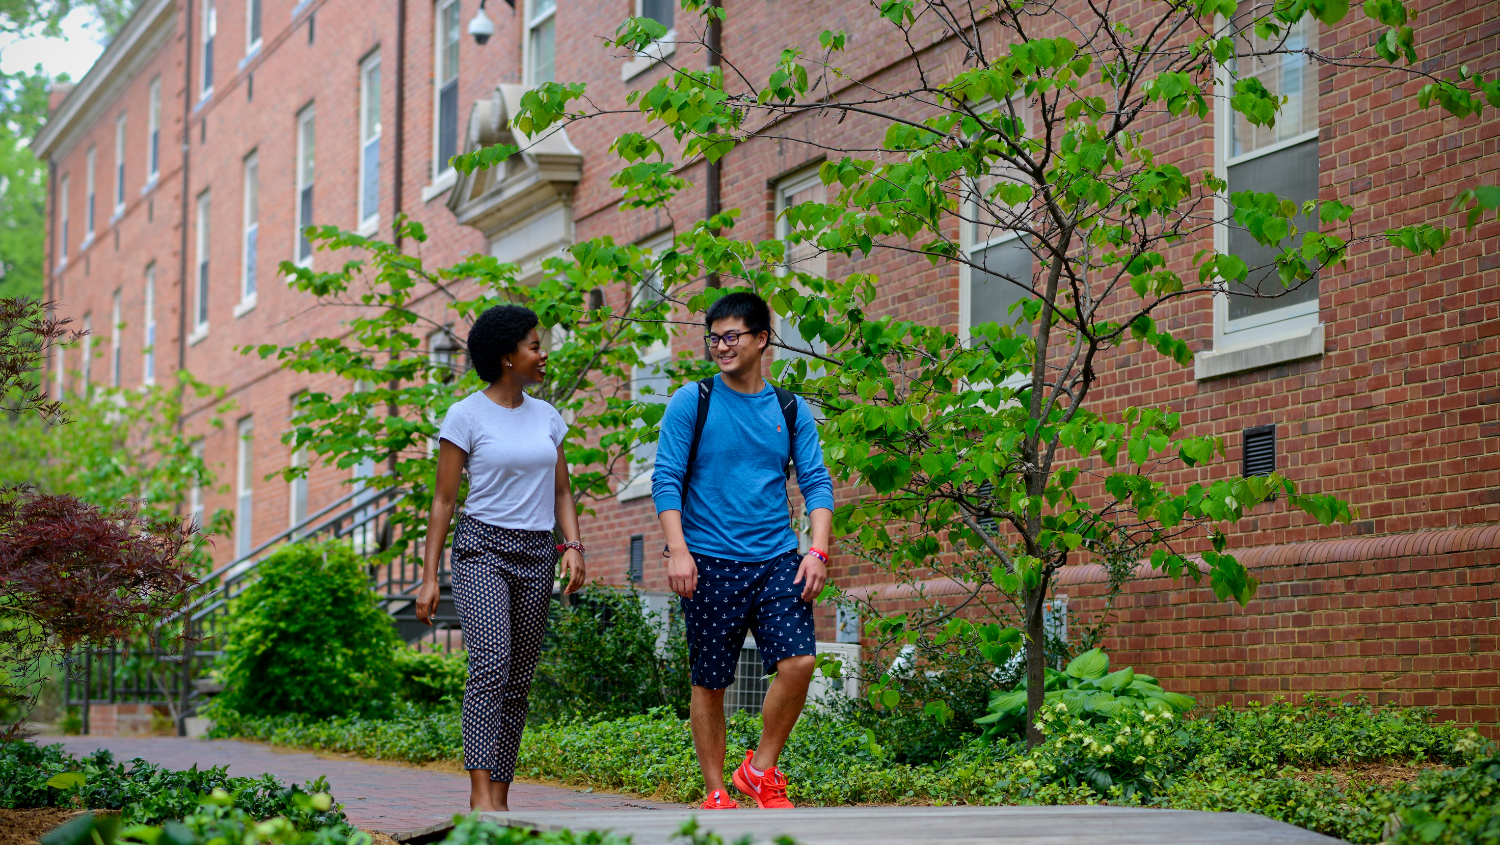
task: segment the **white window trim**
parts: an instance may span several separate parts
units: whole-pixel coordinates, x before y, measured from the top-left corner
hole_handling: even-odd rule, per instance
[[[822,184],[819,174],[819,166],[815,166],[794,173],[777,181],[775,189],[775,237],[784,241],[791,229],[783,216],[788,207],[787,197],[813,186]],[[781,316],[773,313],[773,326],[779,339],[784,343],[804,342],[799,333],[794,335],[783,329],[790,329],[790,324]],[[778,276],[786,276],[790,271],[787,265],[783,264],[776,267],[775,271]]]
[[[264,42],[265,17],[264,0],[246,0],[245,4],[246,16],[246,60],[250,59],[260,51]],[[252,28],[253,12],[258,3],[261,8],[261,30],[260,37],[252,39]],[[242,60],[241,67],[245,64]]]
[[[205,285],[211,285],[211,276],[207,281],[201,278],[203,265],[205,261],[205,253],[208,249],[211,232],[211,193],[205,190],[196,197],[194,208],[195,221],[194,258],[192,277],[193,293],[192,301],[194,326],[188,341],[191,346],[208,335],[210,322],[206,315],[207,307]]]
[[[156,267],[153,263],[146,269],[143,297],[142,371],[142,386],[150,387],[156,383],[156,351],[157,341],[155,336],[157,325],[155,317],[155,291]]]
[[[380,198],[378,190],[373,211],[363,208],[366,177],[365,147],[371,140],[363,137],[369,106],[368,74],[371,68],[378,68],[382,76],[382,88],[384,87],[383,70],[380,51],[377,49],[360,64],[360,93],[358,138],[359,142],[358,155],[359,160],[358,175],[359,180],[356,192],[357,217],[359,217],[358,234],[367,237],[378,231],[380,224]],[[383,123],[377,123],[381,127],[372,140],[378,145],[383,143]],[[374,105],[378,111],[381,104],[377,101]]]
[[[96,176],[97,154],[96,146],[90,146],[86,153],[86,180],[85,217],[86,231],[84,240],[80,245],[80,252],[92,244],[95,234],[95,217],[97,213],[97,180]]]
[[[123,319],[122,308],[122,291],[117,287],[112,294],[110,376],[111,387],[120,388],[122,364],[121,360],[122,346],[122,323]]]
[[[143,196],[156,186],[160,173],[160,141],[161,79],[159,75],[151,81],[149,88],[146,154],[146,181],[141,191]],[[156,162],[152,157],[152,136],[156,137]]]
[[[217,37],[217,0],[201,0],[200,13],[200,42],[198,46],[199,58],[200,87],[199,104],[209,99],[214,94],[214,86],[210,79],[211,74],[208,58],[208,44]],[[210,25],[214,29],[210,33]]]
[[[430,171],[433,175],[431,183],[423,191],[423,202],[427,201],[456,182],[456,171],[448,162],[440,160],[441,132],[441,92],[445,83],[442,64],[444,48],[442,22],[443,11],[449,6],[459,4],[462,0],[436,0],[433,5],[434,15],[433,88],[432,164]],[[463,120],[458,120],[458,152],[462,152],[464,128]],[[523,42],[523,73],[525,66],[525,46]],[[462,73],[461,55],[458,75]],[[462,34],[458,41],[462,44]]]
[[[93,349],[92,315],[90,311],[83,316],[83,326],[82,330],[84,334],[81,345],[80,378],[80,395],[87,397],[91,383],[92,355]]]
[[[314,149],[314,174],[311,184],[316,187],[316,113],[314,105],[308,105],[296,115],[296,158],[294,162],[294,203],[293,262],[296,266],[305,268],[311,267],[316,249],[309,250],[309,255],[304,258],[300,256],[301,233],[305,227],[301,218],[302,192],[309,185],[303,183],[303,166],[305,136],[304,127],[309,120],[313,121]]]
[[[254,151],[242,161],[242,214],[240,300],[234,309],[233,315],[237,319],[255,308],[258,292],[259,271],[258,212],[260,189],[258,151]],[[251,230],[250,224],[251,208],[250,175],[253,169],[255,174],[256,202],[254,227],[257,236],[256,257],[256,291],[249,290],[251,280],[248,243]]]
[[[1320,301],[1301,303],[1274,310],[1230,324],[1228,295],[1221,285],[1213,296],[1213,349],[1195,353],[1194,380],[1206,380],[1324,355],[1325,329],[1321,321]],[[1319,130],[1310,130],[1294,137],[1239,156],[1228,156],[1234,111],[1227,107],[1230,79],[1227,67],[1218,65],[1215,75],[1215,107],[1213,149],[1215,177],[1227,183],[1227,167],[1286,149],[1319,137]],[[1213,211],[1216,222],[1213,228],[1213,245],[1216,252],[1227,255],[1229,202],[1226,192],[1213,196]]]
[[[121,113],[116,117],[115,150],[115,201],[111,221],[111,225],[123,216],[126,205],[126,192],[124,182],[124,162],[126,127],[126,113]]]
[[[537,84],[532,73],[532,63],[531,34],[534,29],[549,20],[555,20],[556,14],[556,6],[549,12],[533,18],[531,10],[535,0],[524,0],[525,4],[524,30],[522,44],[522,62],[523,84],[528,88],[533,87]],[[554,63],[556,55],[556,30],[554,26]],[[635,1],[639,10],[639,0]]]
[[[666,59],[674,55],[678,34],[674,24],[665,34],[624,63],[621,69],[621,81],[626,82],[654,67]],[[644,14],[643,0],[634,0],[634,15],[639,18]]]
[[[652,467],[641,470],[637,470],[635,458],[628,459],[628,468],[631,477],[628,483],[621,488],[616,497],[618,501],[625,502],[649,496],[651,492],[655,462],[653,456]],[[663,343],[658,343],[643,352],[641,356],[641,365],[632,369],[631,378],[632,386],[637,378],[637,370],[668,361],[672,358],[671,340]],[[640,243],[641,247],[654,255],[660,255],[673,241],[673,233],[668,231],[654,235]],[[641,295],[638,287],[632,294],[633,298]],[[669,397],[662,397],[664,401]]]
[[[70,175],[64,175],[60,181],[60,188],[58,196],[59,216],[61,222],[60,231],[58,236],[60,257],[57,263],[57,269],[60,270],[66,267],[68,262],[69,241],[71,234],[71,222],[70,205],[68,201],[71,179]]]
[[[254,416],[247,416],[238,421],[236,427],[235,545],[235,558],[241,557],[254,548]],[[244,519],[247,510],[250,518]]]

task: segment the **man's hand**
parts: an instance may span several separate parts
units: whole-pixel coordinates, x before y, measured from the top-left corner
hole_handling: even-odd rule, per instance
[[[437,580],[433,578],[424,581],[419,588],[415,608],[415,612],[419,621],[429,626],[433,626],[433,619],[440,600],[440,592]]]
[[[692,554],[685,547],[670,552],[667,567],[669,587],[673,592],[684,598],[691,598],[696,588],[698,577],[698,570]]]
[[[807,602],[814,603],[821,594],[827,581],[827,568],[825,563],[815,555],[807,554],[803,559],[794,580],[794,584],[803,584],[802,599]]]
[[[575,549],[567,547],[564,551],[559,564],[566,581],[563,590],[565,594],[572,594],[577,592],[584,583],[586,566],[583,555]]]

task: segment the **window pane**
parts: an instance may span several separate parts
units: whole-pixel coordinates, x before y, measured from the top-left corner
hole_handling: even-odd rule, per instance
[[[459,46],[461,27],[461,11],[459,2],[452,2],[442,10],[440,50],[441,49],[442,70],[440,81],[447,82],[456,78],[459,71]]]
[[[1019,237],[971,253],[971,260],[978,266],[970,269],[970,326],[992,322],[1011,326],[1020,315],[1007,312],[1010,306],[1028,296],[1024,289],[1003,277],[1029,284],[1033,274],[1033,256]],[[1030,325],[1024,323],[1016,329],[1024,334],[1030,335]]]
[[[642,16],[656,21],[670,30],[674,27],[675,0],[642,0]]]
[[[1318,292],[1315,278],[1300,285],[1296,290],[1289,292],[1281,283],[1273,263],[1282,248],[1262,246],[1243,228],[1231,222],[1229,226],[1229,252],[1246,262],[1252,269],[1245,284],[1232,284],[1228,303],[1230,320],[1236,320],[1299,304],[1317,301]],[[1239,191],[1273,192],[1282,198],[1301,204],[1317,198],[1318,178],[1318,141],[1314,139],[1228,167],[1229,195]],[[1293,220],[1299,230],[1316,229],[1313,219],[1300,215]],[[1282,295],[1272,299],[1251,298],[1234,295],[1235,291]],[[1297,247],[1301,242],[1300,235],[1283,246]],[[1257,272],[1254,268],[1262,265],[1273,265]]]
[[[440,105],[438,151],[438,167],[440,171],[448,169],[450,160],[457,152],[458,116],[458,89],[456,80],[448,83],[442,87],[439,100]]]
[[[303,119],[300,126],[301,134],[300,143],[299,186],[310,186],[314,180],[315,170],[315,121],[311,115]]]
[[[380,141],[378,137],[366,143],[363,153],[363,181],[361,193],[362,220],[371,218],[378,213],[380,168]]]
[[[261,41],[262,11],[262,0],[249,0],[249,38],[251,45]]]
[[[313,188],[310,184],[301,191],[299,206],[299,234],[298,259],[305,259],[310,258],[313,251],[310,241],[305,234],[306,230],[311,224],[313,205]]]
[[[255,295],[257,290],[258,240],[258,226],[253,226],[246,232],[245,245],[245,262],[244,297],[248,298]]]
[[[531,15],[530,22],[533,24],[545,16],[554,12],[556,8],[556,0],[534,0],[531,4]]]
[[[367,141],[380,135],[381,131],[380,119],[381,89],[381,65],[377,62],[368,67],[364,76],[364,118],[362,122],[362,140]]]
[[[1236,111],[1233,120],[1233,143],[1232,156],[1239,156],[1317,129],[1318,93],[1316,67],[1303,55],[1277,55],[1262,58],[1254,57],[1239,60],[1236,65],[1238,78],[1257,77],[1271,92],[1288,97],[1272,127],[1256,127]],[[1284,50],[1316,49],[1316,30],[1305,20],[1293,27],[1287,36]],[[1274,48],[1278,41],[1258,38],[1252,34],[1242,33],[1238,41],[1241,50],[1264,51]]]
[[[537,85],[554,80],[555,50],[555,16],[534,28],[531,33],[532,84]]]

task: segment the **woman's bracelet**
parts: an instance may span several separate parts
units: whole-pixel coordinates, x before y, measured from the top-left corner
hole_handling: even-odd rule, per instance
[[[826,552],[815,547],[810,547],[807,551],[807,553],[816,557],[825,565],[829,563],[829,557]]]
[[[578,541],[567,541],[557,545],[556,550],[561,553],[568,549],[573,549],[579,552],[580,556],[586,554],[584,545]]]

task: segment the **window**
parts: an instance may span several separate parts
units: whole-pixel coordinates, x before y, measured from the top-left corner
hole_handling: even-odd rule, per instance
[[[639,535],[630,536],[629,543],[628,580],[632,583],[640,583],[644,576],[644,535]]]
[[[123,213],[125,205],[125,152],[126,114],[120,114],[116,119],[114,152],[115,156],[115,183],[114,216],[118,217]]]
[[[969,339],[971,327],[992,322],[1013,327],[1021,333],[1029,333],[1029,326],[1014,326],[1019,314],[1011,311],[1011,306],[1027,297],[1033,280],[1034,260],[1028,244],[1014,228],[1017,216],[1026,212],[1025,204],[1008,205],[992,192],[1001,185],[1023,183],[1023,176],[1001,162],[997,162],[991,173],[976,180],[970,187],[962,223],[961,243],[969,263],[961,267],[960,312],[960,338]],[[976,110],[993,126],[1012,116],[1011,108],[990,103]],[[1024,114],[1015,114],[1024,123]]]
[[[555,79],[555,28],[556,0],[528,0],[527,47],[526,84],[533,87]]]
[[[196,223],[196,253],[197,259],[195,287],[194,334],[201,335],[208,330],[209,320],[208,302],[209,298],[210,195],[207,191],[198,197]]]
[[[449,160],[458,152],[458,95],[459,49],[461,29],[461,12],[459,0],[442,0],[437,4],[435,43],[435,134],[435,159],[433,167],[434,179],[452,170]]]
[[[118,388],[121,382],[121,366],[122,296],[121,291],[117,289],[112,296],[111,328],[110,367],[110,381],[111,387]]]
[[[805,202],[825,202],[826,189],[815,171],[787,178],[777,185],[776,234],[779,239],[786,239],[791,231],[790,223],[783,215],[787,209]],[[786,246],[785,263],[779,270],[783,275],[797,272],[823,277],[827,275],[827,257],[809,240]],[[827,344],[820,339],[810,342],[803,339],[792,321],[778,315],[775,319],[776,340],[786,345],[799,348],[805,352],[825,352]],[[777,349],[774,354],[778,357],[804,357],[795,352]]]
[[[642,351],[640,364],[633,368],[630,385],[632,397],[637,403],[664,404],[669,400],[670,377],[660,369],[671,357],[670,343],[659,342]],[[619,495],[621,499],[628,500],[649,494],[657,443],[644,443],[636,446],[632,452],[630,470],[631,480]],[[661,279],[654,273],[643,279],[635,292],[636,304],[641,307],[667,300]],[[669,232],[641,245],[645,251],[658,257],[673,245],[673,240]]]
[[[204,523],[203,517],[205,509],[202,487],[198,480],[205,457],[205,448],[204,443],[201,439],[190,445],[190,454],[197,465],[194,469],[194,481],[189,490],[190,525],[194,528],[201,528]]]
[[[69,176],[64,176],[60,182],[59,199],[60,209],[59,214],[61,221],[61,256],[57,263],[59,267],[66,265],[70,244],[70,224],[69,205],[70,181]]]
[[[677,0],[634,0],[635,16],[651,19],[665,27],[666,31],[658,40],[641,51],[628,61],[621,69],[621,81],[627,81],[644,72],[674,53],[677,39],[675,28],[675,8]]]
[[[202,29],[201,84],[200,99],[208,97],[212,93],[214,85],[214,43],[217,27],[216,0],[203,0]]]
[[[92,313],[86,313],[83,318],[82,330],[84,334],[82,341],[82,351],[79,375],[79,391],[80,395],[87,397],[90,385],[90,377],[93,340],[92,327]]]
[[[315,145],[315,116],[313,108],[309,106],[298,117],[298,138],[296,172],[297,204],[296,215],[298,235],[296,241],[296,261],[304,266],[310,262],[313,252],[312,245],[306,234],[306,229],[312,225],[313,209],[313,186],[315,171],[314,161]]]
[[[369,488],[367,482],[374,474],[374,461],[365,458],[353,467],[354,488],[357,494],[354,501],[355,506],[359,507],[353,518],[351,528],[351,538],[355,552],[362,556],[370,554],[377,549],[377,525],[375,515],[376,508],[369,504],[376,497],[376,491]]]
[[[675,0],[639,0],[639,16],[652,19],[665,27],[669,32],[674,29],[675,5]]]
[[[65,346],[60,344],[53,347],[55,355],[54,363],[55,369],[55,377],[54,400],[61,400],[65,394],[66,379]]]
[[[258,206],[259,182],[258,153],[253,153],[244,161],[244,225],[242,249],[243,255],[241,301],[242,305],[253,302],[257,294],[258,242]]]
[[[251,55],[261,48],[262,40],[262,0],[247,0],[246,4],[247,14],[247,41],[246,54]]]
[[[151,81],[149,93],[148,126],[149,133],[148,144],[148,159],[147,176],[148,184],[156,182],[160,169],[160,122],[161,100],[161,79],[157,77]]]
[[[91,242],[95,231],[96,185],[96,150],[95,146],[89,146],[86,155],[86,232],[84,242],[86,244]]]
[[[156,329],[154,293],[156,271],[155,264],[147,267],[144,284],[144,305],[142,346],[143,354],[142,385],[155,385],[155,355]]]
[[[1270,90],[1287,98],[1273,128],[1255,127],[1237,112],[1228,116],[1225,170],[1229,196],[1242,191],[1271,192],[1300,204],[1318,199],[1318,126],[1316,73],[1304,55],[1283,55],[1264,60],[1255,57],[1237,64],[1240,77],[1256,77]],[[1244,260],[1252,270],[1244,283],[1232,283],[1226,300],[1227,311],[1223,334],[1233,343],[1233,336],[1284,323],[1317,319],[1318,289],[1315,278],[1288,292],[1280,282],[1274,262],[1282,247],[1261,246],[1243,227],[1228,224],[1227,252]],[[1286,50],[1315,49],[1310,34],[1316,32],[1305,22],[1295,26],[1287,36]],[[1294,221],[1299,230],[1316,229],[1315,221],[1300,216]],[[1253,36],[1244,39],[1255,49],[1266,49],[1274,45]],[[1294,248],[1300,244],[1300,238],[1290,244]],[[1255,294],[1276,296],[1258,299]]]
[[[381,68],[380,57],[377,53],[364,61],[361,70],[361,114],[360,127],[361,139],[359,211],[360,230],[371,230],[378,225],[380,175],[381,115]]]
[[[253,473],[254,469],[253,440],[254,429],[252,417],[245,417],[239,421],[237,428],[237,460],[236,485],[237,491],[235,537],[236,558],[242,558],[248,555],[253,547]]]
[[[307,519],[308,491],[308,480],[305,474],[292,479],[289,484],[290,513],[289,518],[290,527],[298,526]],[[293,451],[290,465],[294,468],[305,468],[307,464],[307,451],[305,446],[297,446]],[[307,397],[305,391],[293,397],[291,405],[294,418],[302,401]]]

